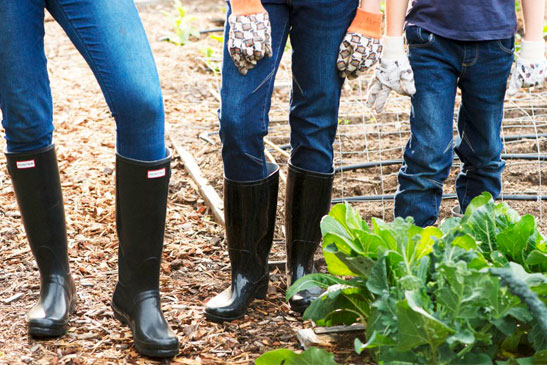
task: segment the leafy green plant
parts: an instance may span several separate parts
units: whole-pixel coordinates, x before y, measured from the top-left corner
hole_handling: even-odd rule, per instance
[[[298,280],[287,292],[287,298],[306,288],[319,287],[326,291],[304,312],[304,319],[312,319],[319,325],[349,324],[359,321],[367,324],[365,345],[356,338],[355,349],[359,354],[366,348],[380,362],[443,364],[460,363],[491,364],[494,359],[522,357],[517,361],[537,362],[547,349],[546,335],[534,318],[540,303],[547,303],[547,250],[544,237],[538,232],[534,218],[528,215],[521,217],[505,203],[496,204],[487,192],[472,201],[463,217],[446,219],[439,227],[420,228],[414,225],[412,218],[403,219],[399,218],[390,223],[374,218],[370,227],[348,204],[337,204],[322,221],[323,252],[330,274],[312,274]],[[527,295],[523,296],[513,289],[518,278],[522,293],[525,285]],[[503,274],[510,269],[513,276],[513,281]],[[535,355],[525,359],[523,350]]]
[[[180,0],[174,0],[175,15],[165,11],[162,13],[166,16],[173,31],[164,39],[177,45],[186,45],[192,38],[199,39],[200,35],[200,31],[191,24],[197,18],[189,16],[184,9]]]
[[[293,351],[285,349],[280,349],[265,353],[256,360],[255,364],[258,365],[315,365],[319,364],[324,365],[336,365],[333,355],[326,351],[315,347],[312,347],[307,350],[298,354]]]

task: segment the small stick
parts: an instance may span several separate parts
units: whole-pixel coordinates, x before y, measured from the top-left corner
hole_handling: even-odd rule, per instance
[[[264,138],[264,142],[274,149],[274,150],[278,152],[288,159],[290,159],[290,154],[283,150],[277,145],[268,139],[266,138]]]
[[[216,191],[209,183],[202,174],[200,169],[197,163],[191,154],[186,150],[177,144],[174,138],[169,133],[169,138],[182,161],[185,169],[198,186],[198,188],[207,205],[211,210],[213,216],[218,223],[225,225],[223,207],[223,202],[222,200]]]

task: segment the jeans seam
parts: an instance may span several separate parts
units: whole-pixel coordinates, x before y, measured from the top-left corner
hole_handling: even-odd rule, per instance
[[[437,180],[436,182],[436,180],[425,177],[424,178],[424,179],[433,183],[437,186],[441,188],[442,188],[443,184],[438,182]]]
[[[262,160],[250,154],[244,152],[244,155],[254,160],[262,166],[264,165]]]
[[[282,56],[284,52],[281,52],[282,46],[282,42],[280,42],[279,45],[277,52],[277,57],[274,61],[274,66],[271,75],[273,76],[270,76],[268,86],[268,90],[271,88],[275,78],[274,79],[273,74],[275,74],[276,66],[279,67],[278,62]],[[266,118],[267,120],[267,110],[266,112],[268,102],[268,98],[264,98],[263,110],[262,117],[263,130],[267,133]],[[286,21],[283,27],[282,28],[284,33],[289,21],[289,17],[287,17]]]
[[[78,29],[74,27],[72,22],[67,15],[63,6],[59,2],[58,0],[53,0],[58,6],[68,25],[74,32],[75,36],[79,39],[83,47],[82,51],[86,53],[89,58],[89,62],[92,63],[91,67],[98,71],[96,77],[100,79],[99,83],[104,86],[104,97],[105,97],[113,115],[116,114],[115,109],[114,103],[111,101],[113,100],[110,94],[109,88],[101,72],[97,66],[97,64],[93,56],[89,51],[86,43],[80,35]]]

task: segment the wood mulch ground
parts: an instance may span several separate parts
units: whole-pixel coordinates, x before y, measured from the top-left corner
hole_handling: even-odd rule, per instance
[[[0,295],[0,363],[22,363],[37,364],[154,363],[154,359],[140,358],[133,348],[130,331],[113,318],[110,300],[117,276],[117,240],[115,232],[114,151],[115,126],[99,88],[90,70],[60,28],[51,18],[46,18],[46,50],[55,110],[55,134],[66,212],[71,268],[77,287],[78,311],[72,316],[70,331],[61,339],[39,340],[29,338],[26,333],[25,314],[35,304],[39,291],[39,278],[37,268],[27,243],[4,159],[0,159]],[[225,288],[230,275],[228,258],[222,229],[211,217],[195,185],[186,174],[180,161],[174,156],[161,280],[164,313],[180,339],[180,353],[172,363],[250,363],[265,351],[282,347],[300,349],[295,330],[311,326],[288,308],[284,300],[286,285],[284,273],[274,269],[267,300],[255,300],[244,318],[230,323],[216,324],[206,321],[202,313],[203,303]],[[219,56],[220,43],[204,35],[201,41],[180,47],[159,40],[170,30],[163,11],[172,11],[169,2],[140,7],[140,11],[157,61],[164,92],[167,121],[180,144],[196,139],[200,130],[207,130],[216,124],[217,80],[200,59],[204,47],[211,45]],[[224,15],[224,2],[220,0],[204,1],[183,1],[189,13],[198,18],[193,22],[198,29],[218,28]],[[364,361],[349,347],[336,349],[338,360],[343,363]],[[200,152],[192,146],[191,150],[198,159]],[[0,149],[6,148],[2,137]]]
[[[90,70],[57,24],[48,17],[46,24],[46,49],[55,109],[55,135],[64,193],[71,264],[78,290],[78,306],[67,335],[56,340],[35,340],[26,336],[25,315],[35,302],[39,291],[39,279],[37,269],[27,244],[4,159],[0,159],[0,318],[0,363],[152,363],[156,361],[138,356],[132,345],[131,333],[113,318],[110,300],[117,276],[117,240],[115,231],[114,182],[114,144],[115,126],[99,88]],[[250,363],[264,352],[278,348],[300,349],[295,330],[313,326],[289,309],[284,300],[286,281],[284,273],[278,268],[273,270],[268,299],[254,301],[245,318],[231,323],[217,324],[206,321],[202,313],[203,303],[226,287],[230,276],[230,269],[222,227],[215,223],[196,186],[187,175],[181,161],[174,155],[161,281],[164,313],[180,339],[180,353],[172,362],[193,364]],[[219,76],[210,70],[220,64],[221,43],[207,34],[182,47],[161,40],[170,32],[170,25],[163,12],[174,12],[169,1],[142,0],[140,11],[159,69],[165,101],[166,118],[170,139],[190,152],[214,187],[221,195],[222,175],[218,136],[212,135],[209,143],[198,136],[218,129],[218,102]],[[334,196],[375,194],[394,191],[396,166],[346,174],[343,182],[337,177]],[[271,115],[273,130],[268,138],[280,145],[286,143],[287,104],[290,91],[290,55],[287,51],[278,75]],[[197,29],[208,30],[222,27],[225,2],[221,0],[184,0],[183,4]],[[284,260],[283,229],[283,182],[280,189],[278,221],[271,260]],[[331,349],[340,363],[367,363],[369,358],[356,356],[350,340]],[[391,214],[391,203],[362,203],[357,206],[366,217]],[[336,142],[349,150],[360,151],[363,141],[344,137]],[[344,89],[344,98],[359,96],[362,89],[359,83],[348,83]],[[530,188],[516,177],[533,170],[509,170],[510,182]],[[343,103],[341,112],[354,115],[363,112]],[[441,216],[449,216],[453,200],[443,204]],[[280,153],[271,152],[284,167],[287,160]],[[400,158],[400,152],[396,151],[381,158]],[[341,132],[352,128],[341,123]],[[535,212],[535,205],[521,210]],[[206,59],[208,47],[214,54]],[[4,140],[0,138],[0,148],[5,149]],[[453,184],[454,173],[448,183]]]

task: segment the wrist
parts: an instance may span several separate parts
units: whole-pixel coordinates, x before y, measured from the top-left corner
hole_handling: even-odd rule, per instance
[[[230,0],[231,10],[234,15],[248,15],[260,13],[265,12],[265,10],[260,0]]]
[[[521,45],[520,58],[528,60],[536,60],[545,58],[545,43],[543,40],[537,41],[531,41],[523,40]]]
[[[349,28],[348,27],[348,32],[353,33],[358,33],[364,35],[368,37],[380,39],[381,35],[381,26],[383,14],[381,13],[375,13],[366,11],[360,8],[358,8],[354,19]]]
[[[404,46],[404,36],[392,36],[384,35],[382,39],[382,43],[383,49],[382,54],[382,58],[391,59],[395,59],[403,57],[406,57],[406,54]]]

